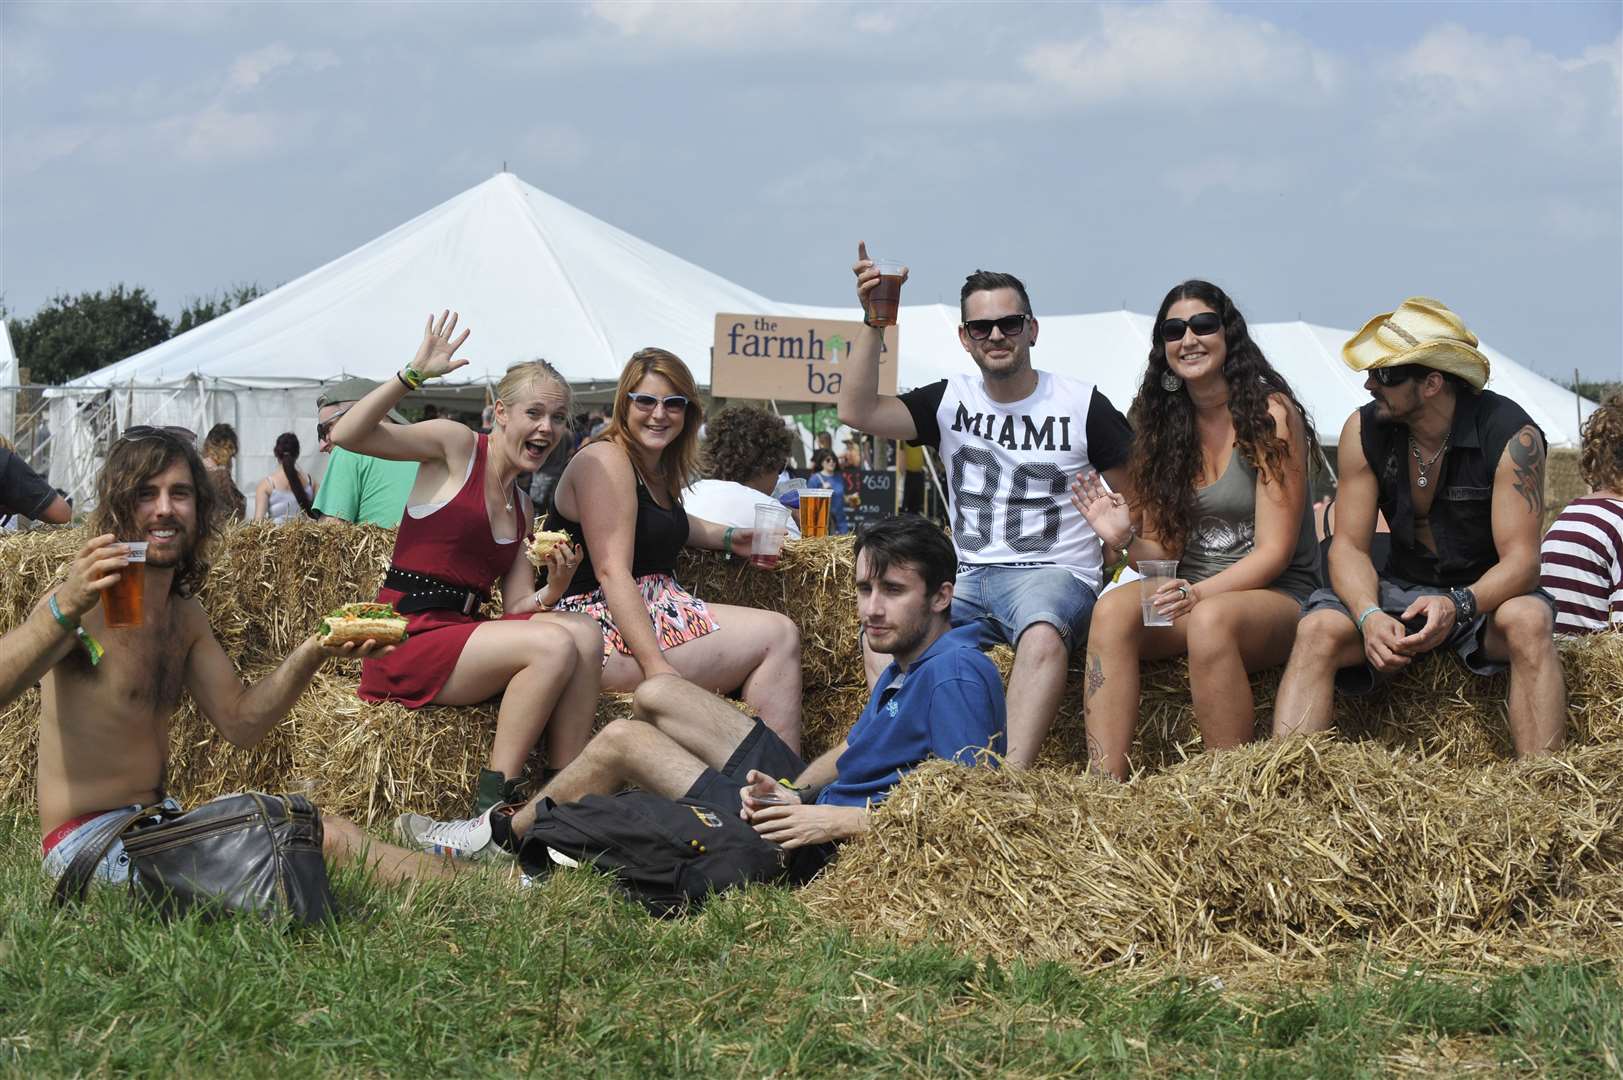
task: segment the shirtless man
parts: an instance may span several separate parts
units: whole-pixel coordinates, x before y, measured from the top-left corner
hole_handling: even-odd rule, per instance
[[[25,621],[0,640],[0,707],[44,678],[37,780],[46,875],[58,879],[101,817],[163,799],[169,722],[184,688],[222,735],[237,747],[253,746],[284,717],[327,657],[361,658],[386,652],[370,642],[326,648],[307,637],[271,675],[246,688],[214,634],[194,593],[206,572],[215,497],[203,462],[190,442],[165,428],[131,427],[111,450],[98,485],[98,506],[91,519],[92,538],[81,550],[62,585],[41,599]],[[324,851],[336,861],[363,860],[382,878],[445,876],[446,864],[372,840],[348,820],[324,816]],[[127,629],[108,629],[97,600],[128,564],[128,550],[118,537],[148,542],[141,626]],[[94,880],[113,883],[128,879],[128,860],[116,842],[98,866]]]

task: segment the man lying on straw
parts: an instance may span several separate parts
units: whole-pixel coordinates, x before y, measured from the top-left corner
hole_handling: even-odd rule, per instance
[[[473,859],[512,854],[535,819],[535,808],[543,796],[561,804],[595,793],[613,793],[628,783],[668,797],[685,796],[749,821],[761,837],[790,851],[789,879],[803,882],[829,861],[836,842],[867,831],[870,810],[908,770],[932,756],[974,765],[979,750],[1002,751],[1005,737],[1005,698],[995,665],[978,651],[979,631],[973,624],[953,630],[949,621],[957,562],[953,545],[940,529],[918,516],[906,515],[874,523],[855,540],[855,568],[859,613],[871,647],[893,657],[847,739],[808,765],[758,720],[744,716],[720,698],[676,676],[663,675],[644,681],[634,694],[635,720],[617,720],[608,726],[530,803],[496,808],[475,819],[440,823],[412,813],[400,818],[401,838],[434,852]]]
[[[193,595],[207,571],[207,550],[214,535],[215,489],[194,446],[175,430],[142,427],[129,429],[112,448],[98,483],[99,500],[89,531],[99,534],[81,549],[63,584],[43,598],[26,621],[0,640],[0,707],[44,678],[39,748],[38,795],[46,875],[55,881],[102,821],[163,800],[169,721],[184,687],[221,734],[236,746],[252,746],[286,715],[327,656],[362,657],[386,652],[371,641],[325,648],[309,637],[269,676],[245,688]],[[351,822],[326,816],[324,850],[330,859],[364,859],[384,878],[446,875],[444,863],[367,839]],[[129,572],[145,574],[137,626],[110,628],[98,599]],[[108,884],[128,880],[128,861],[121,842],[114,842],[96,868],[94,880]],[[130,550],[123,541],[145,541],[145,570],[128,571]]]
[[[1559,748],[1565,737],[1566,701],[1562,670],[1553,642],[1554,600],[1539,587],[1539,540],[1544,508],[1545,439],[1519,405],[1485,389],[1490,366],[1475,337],[1452,311],[1436,300],[1411,297],[1394,312],[1377,316],[1343,347],[1344,360],[1353,370],[1369,372],[1365,386],[1375,399],[1346,420],[1339,442],[1337,530],[1329,549],[1330,587],[1309,596],[1276,701],[1274,735],[1325,730],[1332,721],[1332,685],[1350,693],[1367,692],[1427,652],[1447,647],[1478,675],[1510,670],[1508,720],[1519,757]],[[1385,566],[1376,570],[1370,553],[1378,509],[1391,525],[1391,549]]]

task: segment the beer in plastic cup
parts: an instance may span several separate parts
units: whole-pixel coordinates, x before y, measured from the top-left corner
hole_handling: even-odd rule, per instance
[[[770,570],[776,568],[787,533],[789,510],[781,504],[773,503],[756,505],[751,545],[750,562],[758,568]]]
[[[1159,588],[1177,576],[1178,560],[1138,560],[1137,567],[1143,578],[1141,585],[1141,600],[1142,622],[1144,626],[1173,626],[1173,618],[1157,610],[1152,603],[1153,596]]]
[[[897,322],[904,264],[897,260],[877,259],[873,261],[880,274],[879,282],[867,295],[867,321],[872,325],[880,327],[894,326]]]
[[[133,628],[141,625],[144,589],[144,569],[147,547],[147,542],[126,542],[128,565],[119,570],[116,582],[102,594],[106,626],[110,628]]]
[[[833,490],[828,488],[801,488],[799,492],[801,533],[803,538],[825,537],[829,535]]]

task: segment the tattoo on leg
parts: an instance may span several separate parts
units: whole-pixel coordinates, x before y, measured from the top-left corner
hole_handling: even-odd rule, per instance
[[[1534,427],[1526,426],[1512,438],[1507,448],[1513,467],[1515,491],[1525,499],[1531,513],[1542,518],[1544,506],[1544,481],[1545,459],[1542,443]]]
[[[1102,663],[1097,654],[1089,655],[1084,704],[1091,699],[1104,684],[1105,678],[1102,668]]]
[[[1090,772],[1102,775],[1104,774],[1103,755],[1102,748],[1093,733],[1087,733],[1086,739],[1088,754],[1088,767]]]

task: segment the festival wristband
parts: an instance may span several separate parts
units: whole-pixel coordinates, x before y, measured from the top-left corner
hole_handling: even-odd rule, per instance
[[[82,626],[79,622],[66,616],[60,608],[54,592],[48,599],[49,611],[57,623],[74,634],[93,666],[97,666],[104,655],[104,648]]]
[[[1357,618],[1357,630],[1362,635],[1364,623],[1371,614],[1379,612],[1382,610],[1379,605],[1372,605],[1364,610]]]
[[[408,364],[396,375],[408,390],[414,391],[420,388],[426,380],[426,376],[414,369]]]
[[[721,549],[730,559],[732,553],[732,539],[737,527],[732,526],[728,526],[724,531]]]

